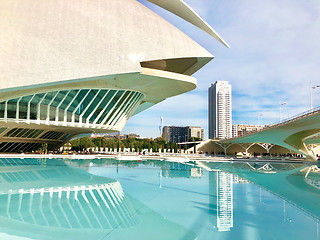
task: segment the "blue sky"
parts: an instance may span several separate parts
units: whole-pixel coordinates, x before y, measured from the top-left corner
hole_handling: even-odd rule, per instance
[[[320,0],[270,0],[266,1],[248,0],[185,0],[194,10],[214,28],[231,47],[230,50],[208,35],[187,22],[160,8],[143,0],[139,1],[144,4],[184,32],[215,56],[212,61],[193,75],[198,81],[197,89],[188,93],[171,98],[131,118],[121,133],[135,132],[143,137],[159,137],[159,130],[160,116],[164,116],[164,125],[172,125],[183,126],[190,125],[203,127],[207,137],[207,88],[217,80],[227,80],[232,86],[233,123],[258,124],[258,114],[264,114],[260,119],[260,124],[269,124],[279,121],[279,102],[287,102],[282,111],[282,117],[286,118],[310,109],[310,82],[314,85],[320,85]],[[313,107],[320,106],[320,88],[313,90]]]

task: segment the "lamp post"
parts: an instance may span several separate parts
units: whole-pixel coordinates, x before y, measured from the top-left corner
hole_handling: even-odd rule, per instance
[[[320,87],[320,85],[312,86],[310,81],[310,108],[311,112],[313,108],[312,100],[313,102],[312,95],[312,90],[317,88]]]
[[[280,107],[280,124],[282,122],[281,115],[281,110],[283,105],[288,104],[285,102],[281,102],[283,103],[279,103]]]
[[[258,126],[260,126],[260,117],[264,116],[263,115],[263,113],[259,113],[261,114],[258,114]]]

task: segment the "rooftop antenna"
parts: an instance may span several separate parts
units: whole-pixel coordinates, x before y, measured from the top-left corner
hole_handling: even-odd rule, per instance
[[[163,122],[163,118],[164,117],[160,116],[160,124],[159,128],[160,134],[160,138],[162,136]]]

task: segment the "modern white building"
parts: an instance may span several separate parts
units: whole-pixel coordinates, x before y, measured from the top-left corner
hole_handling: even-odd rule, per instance
[[[231,85],[226,81],[217,81],[213,84],[212,84],[208,91],[208,98],[209,114],[208,118],[209,124],[209,139],[215,138],[222,139],[228,138],[232,137],[232,113],[231,90]]]
[[[213,56],[189,37],[145,6],[136,0],[45,0],[24,1],[20,0],[13,0],[0,2],[0,152],[32,151],[47,143],[50,150],[57,148],[70,139],[80,134],[116,132],[122,129],[130,117],[170,97],[196,89],[197,81],[191,76],[211,60]],[[197,13],[181,0],[148,0],[173,13],[206,32],[222,43],[228,46],[220,37]]]

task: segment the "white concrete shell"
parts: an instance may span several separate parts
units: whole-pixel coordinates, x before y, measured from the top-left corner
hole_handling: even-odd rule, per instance
[[[211,60],[213,56],[185,34],[136,0],[32,0],[28,1],[14,0],[0,2],[0,127],[7,128],[0,135],[0,141],[18,141],[18,139],[2,139],[11,128],[24,128],[58,130],[70,136],[59,142],[63,143],[76,134],[94,132],[120,131],[131,116],[169,97],[193,90],[198,83],[191,75]],[[82,125],[71,121],[73,112],[69,110],[70,106],[80,104],[81,96],[75,96],[80,90],[100,90],[100,93],[93,92],[92,99],[97,98],[95,104],[104,104],[102,97],[108,98],[105,94],[109,91],[122,91],[127,93],[118,105],[114,105],[113,111],[105,109],[105,113],[116,114],[115,119],[102,125],[97,125],[97,121],[84,119]],[[181,1],[151,1],[187,20],[210,34],[221,42],[226,43],[196,13]],[[92,113],[88,112],[87,117],[92,117],[93,112],[98,116],[103,113],[92,106],[81,106],[82,111],[89,107]],[[21,118],[21,103],[25,104],[25,117]],[[59,92],[60,97],[56,98],[54,93]],[[57,112],[53,118],[51,111]],[[179,12],[177,6],[183,6]],[[36,99],[43,102],[35,103]],[[58,103],[51,109],[54,102]],[[43,94],[47,95],[42,100]]]

